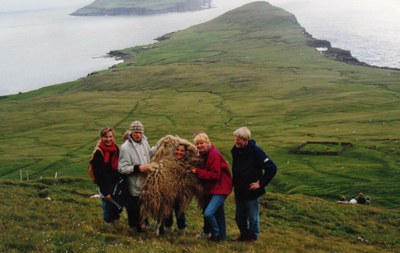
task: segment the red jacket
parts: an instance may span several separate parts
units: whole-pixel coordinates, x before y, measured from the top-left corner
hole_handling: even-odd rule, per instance
[[[209,151],[203,158],[203,168],[196,168],[195,172],[198,176],[200,178],[205,181],[205,186],[208,194],[229,195],[232,191],[232,178],[229,167],[227,163],[223,157],[215,147],[212,145]]]

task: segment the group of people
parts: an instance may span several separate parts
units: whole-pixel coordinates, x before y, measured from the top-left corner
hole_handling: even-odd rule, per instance
[[[225,159],[212,143],[205,132],[199,132],[194,135],[193,142],[198,151],[199,163],[190,171],[199,178],[204,185],[207,194],[202,208],[203,222],[203,231],[196,236],[212,241],[217,242],[226,241],[226,222],[224,208],[224,203],[228,195],[234,190],[236,207],[235,220],[240,232],[237,241],[256,241],[260,233],[259,210],[259,199],[265,192],[265,188],[275,175],[277,170],[277,166],[256,143],[251,137],[251,131],[246,127],[242,127],[233,132],[234,144],[231,150],[232,158],[232,171]],[[141,222],[140,196],[143,182],[151,169],[150,160],[157,150],[157,146],[151,147],[145,137],[143,124],[138,121],[133,121],[124,138],[124,142],[119,149],[114,138],[114,130],[108,127],[102,128],[100,132],[100,139],[94,153],[93,160],[93,169],[95,182],[98,186],[102,196],[103,220],[107,226],[118,226],[122,208],[112,200],[116,185],[122,177],[126,180],[127,192],[123,205],[126,209],[129,227],[139,232],[143,232],[148,225],[148,221]],[[175,159],[184,159],[188,148],[183,144],[177,144],[175,152]],[[177,223],[180,234],[185,234],[186,217],[183,212],[177,217]],[[173,213],[163,222],[166,230],[170,230],[173,222]]]
[[[363,193],[359,193],[357,197],[358,198],[353,197],[349,198],[351,199],[349,200],[343,195],[340,196],[340,200],[336,202],[338,203],[343,204],[348,204],[346,203],[353,204],[371,204],[371,198],[368,196],[364,196],[364,194]]]

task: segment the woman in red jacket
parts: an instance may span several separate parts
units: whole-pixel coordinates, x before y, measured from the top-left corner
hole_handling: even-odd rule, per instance
[[[203,132],[195,134],[194,143],[199,151],[201,159],[201,164],[199,167],[192,170],[198,177],[204,181],[206,190],[208,195],[205,205],[203,208],[204,224],[204,230],[200,237],[206,237],[213,241],[218,242],[226,240],[226,225],[224,209],[224,203],[226,198],[232,191],[232,177],[227,163],[223,157],[215,147],[211,143],[207,134]]]

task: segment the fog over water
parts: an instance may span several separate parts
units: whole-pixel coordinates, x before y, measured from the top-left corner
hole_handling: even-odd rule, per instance
[[[118,62],[114,59],[105,57],[108,51],[157,42],[155,38],[167,33],[188,28],[193,25],[208,21],[230,10],[251,2],[253,0],[214,0],[215,8],[198,12],[176,13],[149,16],[113,17],[77,17],[68,15],[77,9],[93,2],[89,0],[0,0],[0,95],[12,94],[24,92],[45,86],[75,80],[95,71],[105,69]],[[400,19],[396,17],[400,10],[400,2],[393,0],[374,1],[370,0],[333,0],[329,1],[311,0],[271,0],[270,3],[295,14],[300,24],[316,38],[329,40],[333,46],[348,50],[359,60],[372,65],[400,68]]]

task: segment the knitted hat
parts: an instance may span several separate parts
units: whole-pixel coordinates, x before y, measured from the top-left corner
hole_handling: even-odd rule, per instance
[[[130,131],[133,132],[144,132],[144,128],[141,122],[139,121],[135,121],[131,123],[130,127]]]

